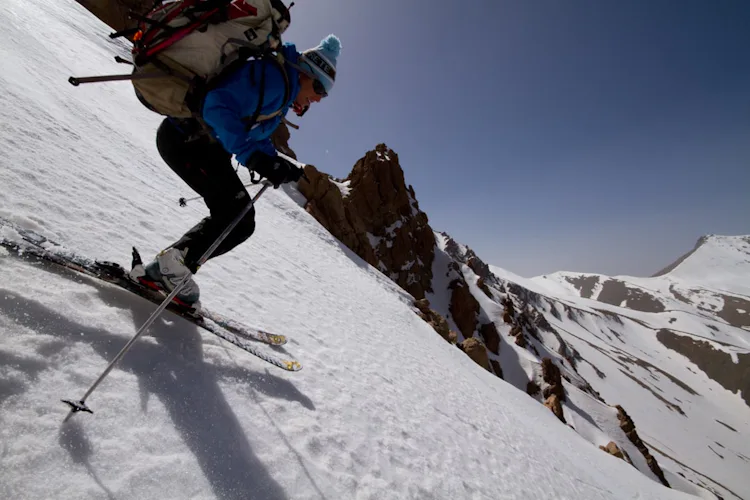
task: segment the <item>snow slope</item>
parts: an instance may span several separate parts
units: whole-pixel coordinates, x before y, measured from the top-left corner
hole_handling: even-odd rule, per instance
[[[709,235],[700,240],[689,256],[680,262],[666,274],[675,279],[698,283],[711,287],[746,296],[750,296],[750,284],[746,278],[750,273],[750,235],[742,236],[731,236]]]
[[[347,498],[684,498],[684,494],[667,489],[626,464],[597,450],[528,396],[481,369],[457,349],[443,341],[413,312],[410,296],[347,250],[305,212],[295,188],[271,191],[258,203],[258,228],[252,239],[230,254],[207,264],[199,274],[204,303],[237,319],[289,335],[293,340],[283,350],[303,362],[303,371],[292,374],[277,370],[167,314],[134,347],[88,401],[95,415],[79,415],[62,426],[65,409],[58,399],[79,397],[152,310],[151,305],[120,290],[59,270],[0,254],[0,498],[268,499]],[[67,76],[123,72],[112,60],[112,52],[125,53],[124,47],[105,38],[110,31],[71,0],[5,0],[0,7],[0,215],[50,236],[73,250],[92,257],[126,261],[132,244],[146,255],[156,252],[206,213],[200,202],[181,210],[175,199],[190,194],[160,161],[152,141],[159,119],[136,102],[128,83],[69,87]]]

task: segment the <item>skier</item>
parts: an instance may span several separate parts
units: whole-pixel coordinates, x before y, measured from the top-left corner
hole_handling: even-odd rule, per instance
[[[169,116],[161,123],[156,136],[157,149],[168,166],[185,182],[204,199],[211,214],[189,230],[177,241],[159,253],[145,268],[146,278],[169,292],[186,276],[198,272],[197,262],[227,226],[246,206],[250,197],[230,162],[233,154],[242,165],[264,177],[276,188],[285,183],[299,181],[303,170],[278,155],[270,137],[291,107],[300,117],[313,104],[327,96],[335,82],[337,58],[341,48],[339,38],[330,34],[317,47],[298,53],[294,44],[284,44],[280,50],[285,60],[282,68],[278,62],[265,59],[253,59],[212,85],[202,101],[201,118],[210,130],[210,134],[202,133],[205,128],[197,118],[177,119]],[[247,214],[211,255],[215,257],[228,252],[251,236],[255,228],[255,213],[252,207]],[[199,288],[191,276],[176,297],[192,308],[199,309]]]

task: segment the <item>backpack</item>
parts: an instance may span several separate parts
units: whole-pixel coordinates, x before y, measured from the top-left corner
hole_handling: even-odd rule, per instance
[[[211,84],[241,65],[250,57],[260,58],[269,57],[276,61],[285,76],[283,58],[273,51],[281,46],[281,36],[291,22],[289,10],[281,0],[163,0],[145,15],[130,14],[140,23],[137,27],[110,35],[112,37],[127,36],[133,40],[132,56],[134,69],[130,78],[138,98],[146,107],[162,115],[183,118],[199,115],[201,102]],[[256,116],[258,122],[268,117]]]

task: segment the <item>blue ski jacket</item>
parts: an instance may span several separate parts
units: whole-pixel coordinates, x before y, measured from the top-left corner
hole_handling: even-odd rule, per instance
[[[212,129],[214,136],[228,152],[235,155],[239,163],[246,167],[249,159],[257,150],[273,156],[277,154],[270,137],[288,111],[300,91],[298,70],[285,63],[289,86],[288,100],[284,103],[285,87],[285,79],[276,63],[265,60],[251,60],[207,93],[203,102],[202,117]],[[268,120],[256,122],[249,131],[245,121],[257,111],[260,95],[263,67],[265,65],[265,84],[263,100],[260,110],[261,115],[270,114],[281,109],[280,114]],[[296,64],[299,56],[294,44],[284,44],[280,50],[286,60]]]

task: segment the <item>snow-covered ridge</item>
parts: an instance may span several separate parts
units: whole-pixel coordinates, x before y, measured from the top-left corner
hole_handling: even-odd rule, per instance
[[[660,273],[650,278],[623,276],[611,277],[595,274],[560,272],[532,278],[533,281],[542,285],[552,283],[573,295],[644,312],[680,311],[698,314],[709,319],[717,319],[735,327],[750,330],[750,236],[712,236],[702,237],[694,249]]]

